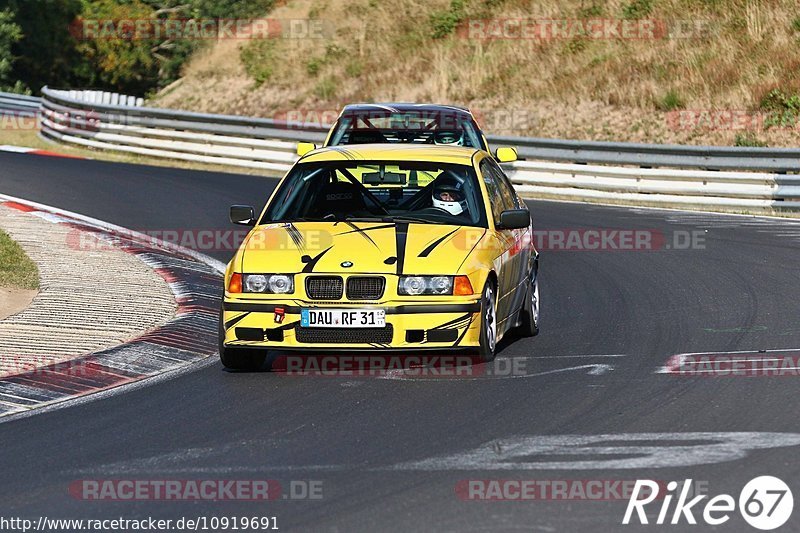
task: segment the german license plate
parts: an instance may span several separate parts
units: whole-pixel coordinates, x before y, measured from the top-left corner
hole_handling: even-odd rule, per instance
[[[381,309],[301,309],[301,327],[308,328],[320,327],[353,328],[362,328],[385,327],[385,310]]]

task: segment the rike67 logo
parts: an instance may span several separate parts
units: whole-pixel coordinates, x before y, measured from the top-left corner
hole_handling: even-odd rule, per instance
[[[654,523],[659,525],[668,524],[698,524],[695,513],[699,514],[705,523],[712,526],[718,526],[728,522],[736,510],[737,503],[733,496],[726,494],[717,495],[703,502],[709,495],[701,494],[689,499],[693,480],[688,479],[682,484],[672,481],[667,484],[667,491],[660,503],[660,509]],[[748,482],[741,491],[738,498],[738,511],[749,525],[760,530],[773,530],[785,524],[791,516],[793,509],[793,496],[791,490],[781,479],[771,476],[759,476]],[[622,525],[631,524],[635,516],[639,523],[645,525],[650,523],[644,508],[659,497],[659,483],[651,480],[637,480],[627,506]],[[674,508],[670,508],[675,497],[677,498]]]

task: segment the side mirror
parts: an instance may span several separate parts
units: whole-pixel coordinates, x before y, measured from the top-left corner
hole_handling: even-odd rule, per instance
[[[500,219],[496,229],[505,230],[518,229],[527,228],[530,224],[531,219],[529,210],[525,209],[504,210],[500,215]]]
[[[255,226],[255,215],[253,206],[237,205],[230,206],[229,216],[232,223],[240,225],[251,226]]]
[[[516,161],[518,159],[518,155],[516,149],[512,147],[501,147],[496,149],[495,156],[498,161],[503,163]]]
[[[296,151],[297,155],[301,157],[313,150],[317,148],[316,144],[307,142],[298,142],[297,144]]]

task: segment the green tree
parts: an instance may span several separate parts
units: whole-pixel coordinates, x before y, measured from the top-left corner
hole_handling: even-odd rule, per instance
[[[0,89],[5,90],[9,90],[10,86],[15,85],[11,78],[13,65],[15,58],[12,53],[12,46],[18,42],[22,37],[22,32],[21,28],[15,21],[14,13],[7,9],[0,11]]]
[[[78,44],[77,49],[89,66],[89,81],[92,86],[136,94],[142,94],[159,83],[159,67],[156,55],[160,41],[155,39],[141,39],[123,33],[126,29],[118,23],[124,20],[154,19],[152,7],[138,0],[133,0],[123,3],[116,0],[95,0],[90,2],[84,2],[84,8],[77,23]]]
[[[274,0],[0,0],[0,33],[0,85],[7,79],[20,80],[37,92],[42,86],[106,89],[130,94],[143,95],[164,86],[178,78],[183,64],[204,41],[188,39],[131,39],[112,34],[96,38],[86,38],[84,23],[99,20],[108,21],[113,25],[120,20],[141,19],[165,19],[245,18],[263,16],[274,6]]]
[[[12,53],[15,58],[13,69],[13,77],[37,92],[42,85],[79,87],[85,82],[88,70],[83,59],[76,49],[76,41],[70,33],[70,23],[80,14],[82,6],[80,0],[0,0],[0,10],[7,10],[15,14],[15,21],[21,28],[23,37],[12,45]]]

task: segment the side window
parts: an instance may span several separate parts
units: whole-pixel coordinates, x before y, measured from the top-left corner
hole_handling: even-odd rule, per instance
[[[504,203],[495,174],[489,163],[489,159],[484,159],[480,164],[481,173],[488,192],[492,212],[494,220],[498,222],[500,213],[504,210]]]
[[[490,161],[489,166],[496,179],[498,188],[503,200],[504,209],[515,209],[520,207],[518,203],[517,196],[509,180],[502,170],[494,161]]]

